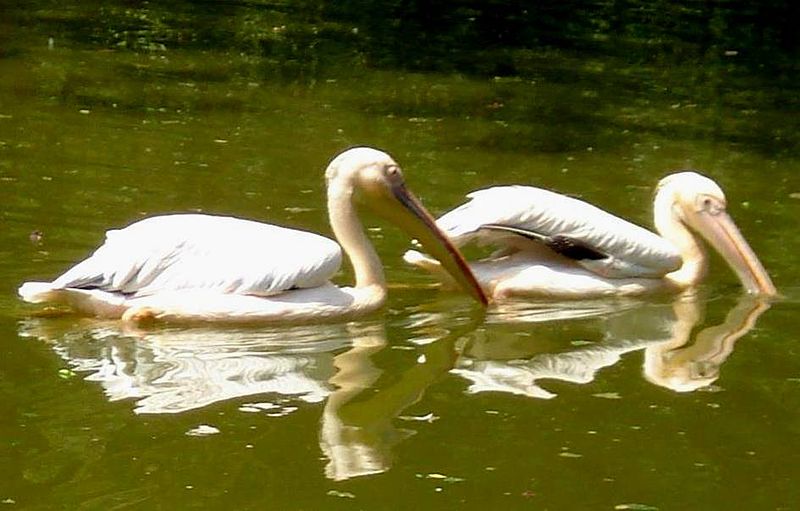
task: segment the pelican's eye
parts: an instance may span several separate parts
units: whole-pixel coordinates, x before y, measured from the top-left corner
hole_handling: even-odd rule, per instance
[[[697,199],[697,210],[700,212],[705,212],[713,215],[717,215],[725,210],[725,204],[717,198],[709,195],[699,195]]]
[[[402,173],[398,165],[385,165],[384,171],[386,176],[391,180],[398,180],[402,179]]]

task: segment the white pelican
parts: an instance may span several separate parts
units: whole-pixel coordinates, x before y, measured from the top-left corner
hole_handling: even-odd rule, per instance
[[[486,259],[471,263],[473,272],[487,294],[497,299],[519,296],[578,298],[614,295],[637,295],[661,289],[675,291],[693,287],[704,278],[707,266],[706,251],[695,233],[706,239],[723,257],[737,274],[748,293],[775,296],[776,290],[764,268],[727,213],[725,196],[719,186],[710,179],[694,172],[686,171],[667,176],[659,182],[654,202],[655,225],[659,235],[619,218],[583,201],[539,188],[524,186],[502,186],[475,191],[467,196],[472,200],[438,218],[437,223],[459,247],[471,242],[496,245],[500,249]],[[440,265],[418,251],[410,250],[403,256],[407,262],[441,275]]]
[[[179,321],[280,322],[358,316],[379,308],[385,302],[387,287],[382,266],[357,216],[356,206],[363,204],[422,241],[453,278],[485,306],[487,300],[462,257],[439,229],[431,216],[407,189],[399,166],[385,152],[365,147],[349,149],[333,159],[326,170],[329,220],[339,244],[317,234],[237,218],[192,214],[158,216],[141,220],[121,230],[108,231],[105,243],[88,257],[52,282],[26,282],[18,291],[24,301],[65,303],[82,314],[136,321],[155,319]],[[328,282],[340,267],[342,248],[354,267],[356,283],[352,288],[339,288]]]

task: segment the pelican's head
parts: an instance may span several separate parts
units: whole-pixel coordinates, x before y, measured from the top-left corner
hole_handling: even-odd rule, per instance
[[[714,247],[736,273],[749,293],[767,295],[776,295],[777,291],[765,269],[726,211],[727,204],[725,196],[720,187],[712,180],[695,172],[685,171],[666,176],[659,183],[655,199],[656,227],[660,230],[667,230],[666,222],[677,221],[698,233]],[[658,212],[668,212],[668,218]]]
[[[326,177],[330,207],[332,199],[343,198],[363,206],[396,225],[421,243],[431,255],[435,257],[460,285],[483,305],[487,305],[487,299],[463,257],[446,235],[437,227],[434,219],[415,196],[407,189],[401,168],[387,153],[367,147],[356,147],[343,152],[333,159],[326,170]]]

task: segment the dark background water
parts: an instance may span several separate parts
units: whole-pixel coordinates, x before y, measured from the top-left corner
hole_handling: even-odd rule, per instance
[[[511,150],[563,151],[600,143],[622,143],[612,134],[622,129],[668,134],[673,140],[702,138],[744,144],[769,154],[795,151],[798,143],[796,117],[786,125],[776,123],[771,110],[797,111],[798,36],[794,24],[800,12],[794,2],[540,2],[533,6],[502,2],[316,2],[177,2],[84,2],[73,4],[50,2],[6,3],[3,54],[8,58],[27,54],[26,46],[49,36],[57,47],[136,54],[205,52],[228,57],[201,71],[184,66],[148,67],[120,64],[118,71],[139,79],[199,79],[209,84],[251,79],[261,82],[298,83],[308,86],[326,78],[377,69],[455,74],[478,79],[508,79],[538,82],[559,91],[545,91],[541,100],[512,86],[498,90],[477,113],[470,98],[423,98],[407,106],[383,99],[363,106],[373,113],[388,113],[448,117],[470,113],[517,124],[515,137],[486,137],[483,144]],[[145,97],[110,98],[98,91],[84,90],[90,78],[76,69],[46,85],[64,101],[104,106],[114,99],[119,108],[146,109]],[[676,107],[677,112],[658,123],[642,113],[620,117],[619,109]],[[733,111],[746,117],[746,122],[697,123],[697,113]],[[231,109],[257,108],[242,98],[232,97],[216,106]],[[542,126],[554,125],[572,125],[569,136],[547,136]],[[167,99],[201,111],[213,104],[187,104],[179,98]]]
[[[179,508],[304,509],[446,508],[637,509],[794,509],[798,501],[796,448],[800,386],[796,218],[800,215],[797,6],[789,2],[551,2],[524,7],[500,2],[4,2],[0,6],[0,407],[0,498],[6,506],[33,509]],[[101,242],[104,232],[150,214],[181,210],[233,214],[327,233],[321,172],[332,154],[355,143],[388,149],[404,167],[410,184],[436,214],[454,206],[472,189],[507,183],[536,184],[575,195],[648,226],[652,191],[659,178],[673,169],[695,167],[717,180],[728,194],[730,211],[785,296],[770,306],[748,299],[718,258],[698,299],[519,304],[479,316],[466,298],[429,289],[430,280],[399,260],[409,241],[383,223],[370,228],[393,288],[387,309],[364,322],[267,329],[159,328],[141,331],[75,318],[40,318],[14,295],[21,281],[54,277]]]

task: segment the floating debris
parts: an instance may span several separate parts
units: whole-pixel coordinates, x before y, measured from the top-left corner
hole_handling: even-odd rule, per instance
[[[644,504],[634,503],[628,504],[619,504],[614,507],[615,510],[645,511],[657,511],[660,509],[656,507]]]
[[[281,407],[276,404],[268,402],[264,402],[262,403],[250,403],[244,404],[239,407],[239,411],[248,412],[259,412],[263,411],[277,409]]]
[[[264,402],[262,403],[246,403],[240,406],[238,410],[244,412],[252,413],[269,412],[265,414],[269,417],[284,417],[298,410],[298,407],[294,406],[283,406],[269,402]]]
[[[206,424],[202,424],[186,432],[186,436],[207,436],[220,433],[220,430],[217,428]]]
[[[70,379],[76,376],[76,372],[71,369],[67,368],[63,368],[58,370],[58,376],[63,379]]]
[[[354,499],[355,495],[353,493],[334,490],[329,490],[326,495],[342,498],[347,498]]]
[[[621,397],[619,393],[615,392],[609,392],[605,393],[600,393],[592,394],[593,397],[596,397],[606,399],[621,399]]]
[[[440,417],[433,414],[433,412],[420,416],[399,416],[398,419],[407,421],[411,421],[432,423],[440,418]]]
[[[431,479],[440,480],[444,482],[451,483],[464,482],[466,479],[453,476],[448,476],[444,474],[439,473],[419,474],[419,473],[415,476],[420,479]]]
[[[265,414],[269,417],[282,417],[287,416],[297,410],[298,410],[298,407],[290,406],[286,406],[288,407],[284,407],[279,411]]]

